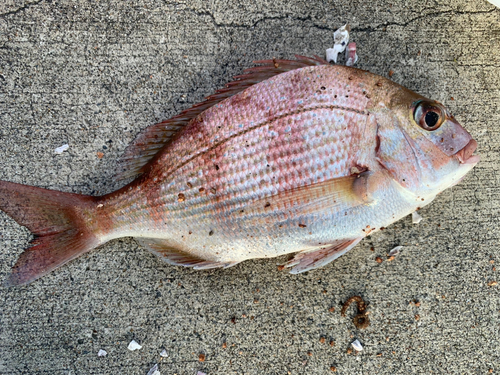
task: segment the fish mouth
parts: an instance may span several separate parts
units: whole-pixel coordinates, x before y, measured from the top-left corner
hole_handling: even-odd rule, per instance
[[[458,159],[461,164],[475,164],[479,162],[480,160],[480,156],[478,155],[473,155],[473,154],[477,148],[477,142],[473,139],[471,139],[466,146],[459,151],[454,155]]]

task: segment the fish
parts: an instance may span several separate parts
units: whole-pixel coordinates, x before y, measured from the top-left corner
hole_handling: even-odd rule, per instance
[[[442,103],[424,97],[386,78],[360,69],[330,64],[318,56],[310,57],[296,55],[295,59],[261,60],[205,100],[169,119],[144,129],[124,152],[117,177],[131,181],[118,190],[102,196],[89,196],[0,181],[0,209],[35,235],[29,247],[21,254],[4,283],[7,287],[27,284],[106,242],[123,237],[130,237],[168,263],[200,270],[230,267],[248,259],[271,258],[289,254],[291,258],[282,265],[295,274],[322,267],[351,249],[363,239],[427,205],[441,192],[457,184],[481,159],[475,154],[477,143]]]

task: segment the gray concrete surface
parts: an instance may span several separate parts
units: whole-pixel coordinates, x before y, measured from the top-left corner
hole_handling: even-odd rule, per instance
[[[393,80],[423,94],[445,102],[478,141],[483,160],[460,185],[442,194],[432,205],[421,211],[425,221],[415,227],[409,217],[364,241],[357,248],[325,268],[297,276],[278,271],[274,260],[249,261],[230,269],[201,272],[166,265],[131,240],[115,240],[28,286],[0,291],[0,374],[145,374],[157,362],[162,374],[194,374],[199,370],[209,374],[327,374],[334,365],[340,374],[484,374],[500,372],[500,286],[487,286],[493,281],[500,281],[499,221],[500,73],[500,10],[483,0],[439,1],[275,1],[261,0],[135,1],[4,0],[0,5],[0,179],[79,193],[102,194],[122,186],[113,177],[118,157],[140,129],[179,112],[222,86],[256,59],[321,54],[332,44],[332,32],[346,21],[352,25],[352,40],[358,43],[359,67],[385,76],[393,69]],[[0,278],[4,278],[31,237],[28,231],[0,212]],[[368,303],[372,325],[365,330],[355,330],[350,317],[340,317],[340,307],[346,299],[360,293]],[[400,257],[386,262],[386,253],[395,245],[405,245]],[[345,352],[356,337],[366,349],[358,355]],[[126,347],[133,338],[144,346],[133,353]],[[55,155],[53,149],[66,143],[71,147],[63,155]],[[170,356],[162,360],[158,354],[164,347]],[[100,348],[109,352],[105,358],[96,356]],[[207,357],[200,363],[199,353]]]

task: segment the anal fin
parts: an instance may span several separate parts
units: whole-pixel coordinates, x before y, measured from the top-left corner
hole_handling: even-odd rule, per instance
[[[168,240],[152,238],[135,238],[139,243],[142,246],[146,248],[163,260],[172,265],[178,266],[191,267],[197,270],[204,270],[218,268],[228,268],[235,265],[240,262],[220,262],[207,260],[195,255],[189,254],[185,251],[174,248]]]
[[[290,272],[292,274],[302,273],[325,265],[336,259],[351,249],[361,241],[362,237],[358,238],[345,240],[340,240],[333,244],[327,247],[323,247],[319,249],[310,251],[299,252],[289,261],[285,265],[286,268],[293,268]]]

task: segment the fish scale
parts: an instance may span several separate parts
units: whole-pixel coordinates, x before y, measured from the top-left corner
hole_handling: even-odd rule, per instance
[[[307,271],[324,265],[351,249],[363,238],[431,202],[438,193],[458,183],[480,159],[472,154],[478,145],[440,103],[425,98],[382,77],[357,69],[330,65],[318,58],[299,57],[296,61],[288,60],[261,61],[262,67],[253,68],[203,102],[170,119],[146,129],[125,153],[123,176],[139,176],[123,188],[102,197],[93,197],[57,192],[0,181],[0,208],[37,235],[32,247],[21,255],[6,283],[12,285],[28,283],[85,252],[115,238],[130,236],[167,262],[202,269],[231,266],[246,259],[274,257],[297,252],[286,264],[295,273]]]

